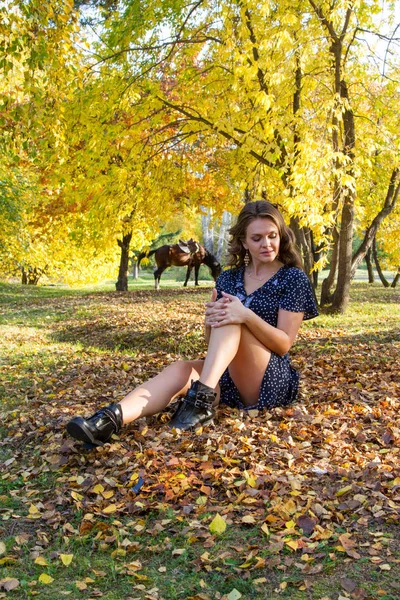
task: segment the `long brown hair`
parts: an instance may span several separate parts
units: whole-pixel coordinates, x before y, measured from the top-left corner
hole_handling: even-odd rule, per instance
[[[258,218],[268,218],[275,224],[278,229],[280,240],[279,254],[277,259],[286,265],[303,269],[301,258],[295,244],[295,237],[293,231],[286,225],[282,216],[278,209],[273,206],[269,201],[262,200],[247,203],[242,209],[238,216],[236,224],[228,231],[232,237],[228,245],[228,266],[239,267],[244,266],[244,259],[246,251],[243,245],[248,227],[251,222]]]

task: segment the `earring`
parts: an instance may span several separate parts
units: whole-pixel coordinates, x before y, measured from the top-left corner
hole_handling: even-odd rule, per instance
[[[247,248],[245,253],[244,260],[245,267],[248,267],[250,262],[250,256],[249,251]]]

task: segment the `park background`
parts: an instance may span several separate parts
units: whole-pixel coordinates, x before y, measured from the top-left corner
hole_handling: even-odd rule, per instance
[[[1,458],[0,507],[0,597],[149,599],[193,598],[198,600],[256,598],[397,600],[400,594],[398,531],[400,510],[399,425],[399,215],[399,20],[396,2],[325,0],[212,2],[90,0],[45,2],[14,0],[0,5],[0,190]],[[173,360],[204,356],[203,311],[214,281],[202,265],[200,287],[181,288],[185,269],[165,272],[158,293],[154,289],[151,262],[135,272],[138,256],[164,242],[196,238],[224,264],[228,228],[244,202],[264,197],[277,204],[292,228],[321,308],[320,318],[304,324],[292,352],[303,381],[299,402],[290,408],[246,416],[220,409],[215,426],[181,434],[167,430],[168,413],[130,426],[110,444],[89,453],[65,436],[65,422],[78,412],[90,413],[102,402],[117,401],[133,387]]]

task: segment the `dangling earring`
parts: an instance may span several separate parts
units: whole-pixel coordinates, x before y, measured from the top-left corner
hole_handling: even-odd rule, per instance
[[[244,260],[245,267],[248,267],[250,263],[250,256],[249,251],[247,248],[245,253]]]

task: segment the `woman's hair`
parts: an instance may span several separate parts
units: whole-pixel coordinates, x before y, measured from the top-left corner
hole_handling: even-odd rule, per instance
[[[238,216],[236,224],[228,231],[232,237],[228,245],[228,266],[239,267],[244,266],[244,259],[246,251],[243,245],[248,227],[251,222],[258,218],[268,218],[277,226],[280,237],[280,244],[278,258],[284,265],[302,268],[302,261],[299,253],[295,245],[295,237],[293,231],[286,225],[282,216],[278,209],[273,206],[269,201],[262,200],[247,203],[242,209]]]

